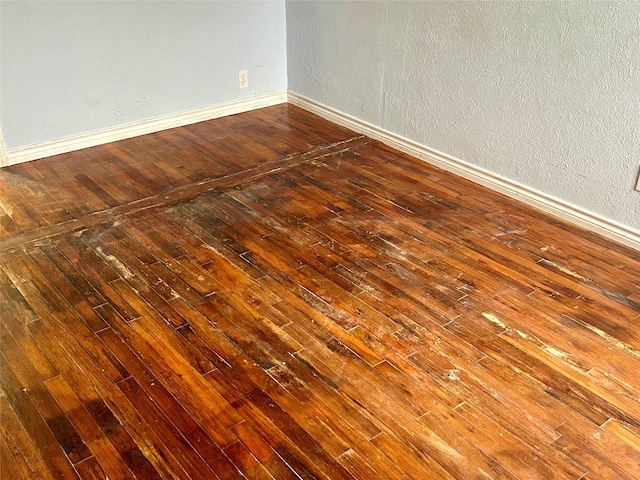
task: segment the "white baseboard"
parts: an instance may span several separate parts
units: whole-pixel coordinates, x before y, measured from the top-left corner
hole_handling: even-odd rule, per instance
[[[73,136],[40,144],[10,149],[6,151],[5,165],[11,165],[77,150],[173,128],[265,107],[287,102],[287,91],[279,91],[263,95],[216,105],[199,109],[123,125]]]
[[[293,92],[280,91],[268,94],[194,110],[78,135],[40,144],[5,150],[0,131],[0,167],[42,158],[177,127],[283,103],[289,102],[333,122],[380,141],[390,146],[455,174],[530,205],[536,208],[640,251],[640,231],[606,218],[524,185],[430,148]]]
[[[430,148],[347,114],[290,91],[287,98],[290,103],[333,122],[380,141],[385,144],[467,179],[518,200],[564,220],[602,235],[634,249],[640,251],[640,231],[606,218],[524,185]]]
[[[1,129],[0,132],[0,167],[4,167],[4,166],[8,165],[8,162],[4,140]]]

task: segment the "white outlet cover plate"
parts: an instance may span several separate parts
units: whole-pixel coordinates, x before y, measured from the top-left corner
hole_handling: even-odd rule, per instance
[[[248,70],[238,71],[238,82],[239,88],[247,88],[248,86]]]

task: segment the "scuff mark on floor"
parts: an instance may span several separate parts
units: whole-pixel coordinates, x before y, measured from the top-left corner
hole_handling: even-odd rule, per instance
[[[459,370],[457,369],[453,369],[446,371],[443,377],[449,380],[454,381],[459,381],[460,379],[459,374]]]
[[[490,313],[486,312],[481,312],[482,316],[488,320],[496,325],[497,325],[506,330],[510,329],[503,323],[494,315]]]
[[[638,358],[640,358],[640,352],[623,342],[614,337],[602,330],[596,327],[581,320],[572,317],[562,312],[561,316],[566,320],[576,323],[592,332],[605,340],[606,342],[615,347],[621,349]]]
[[[591,283],[591,279],[585,277],[579,273],[563,265],[545,258],[541,258],[537,263],[547,265],[556,269],[574,278]]]
[[[97,247],[96,251],[100,256],[102,258],[118,272],[119,275],[125,279],[131,279],[135,277],[134,273],[132,272],[116,257],[114,255],[106,254],[101,247]]]
[[[548,345],[542,345],[542,349],[546,352],[555,357],[560,359],[565,360],[568,358],[568,354],[565,352],[561,350],[555,348]]]

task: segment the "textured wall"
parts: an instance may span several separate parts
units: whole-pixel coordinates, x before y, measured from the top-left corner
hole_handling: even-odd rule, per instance
[[[640,2],[599,2],[303,2],[287,1],[287,33],[289,89],[344,112],[598,214],[636,228],[640,228],[640,192],[633,190],[640,165]]]
[[[272,2],[111,1],[77,1],[13,2],[3,0],[0,4],[1,81],[0,85],[2,130],[8,148],[34,144],[96,130],[286,89],[286,32],[284,0]],[[244,91],[237,88],[237,71],[248,68],[250,87]]]

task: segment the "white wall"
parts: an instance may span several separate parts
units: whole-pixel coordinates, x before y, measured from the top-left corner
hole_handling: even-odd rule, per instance
[[[289,89],[331,107],[585,209],[636,229],[640,228],[640,192],[633,190],[640,165],[640,3],[636,2],[387,2],[287,2],[287,32]]]
[[[8,149],[30,145],[93,131],[286,89],[286,32],[284,0],[270,1],[195,2],[191,1],[1,1],[0,6],[0,125]],[[238,70],[249,70],[249,89],[238,90]]]

